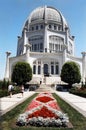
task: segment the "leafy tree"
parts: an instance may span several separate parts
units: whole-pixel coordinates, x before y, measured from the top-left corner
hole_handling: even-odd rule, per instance
[[[79,68],[78,64],[77,64],[74,62],[66,62],[63,66],[61,72],[61,80],[69,84],[69,85],[71,88],[72,84],[77,83],[79,83],[81,79],[80,69]]]
[[[32,78],[32,70],[30,66],[31,65],[25,62],[17,62],[13,69],[12,75],[11,79],[13,83],[14,82],[18,84],[18,85],[22,85],[23,83],[23,86],[26,82],[31,80]]]

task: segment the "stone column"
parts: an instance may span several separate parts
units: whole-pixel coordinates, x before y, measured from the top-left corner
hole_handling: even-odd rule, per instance
[[[28,44],[27,39],[26,32],[27,34],[27,28],[25,26],[24,30],[24,34],[23,38],[24,42],[23,40],[24,44],[24,45]],[[25,45],[24,48],[23,53],[25,53]]]
[[[41,74],[43,77],[43,61],[41,64]]]
[[[5,79],[8,80],[9,78],[9,57],[11,53],[12,52],[6,52],[6,62],[5,75]]]
[[[82,52],[81,55],[82,53],[82,81],[85,82],[86,78],[86,52]]]
[[[45,27],[44,36],[44,52],[47,52],[48,51],[47,46],[47,23],[45,23]]]
[[[30,50],[31,45],[29,44],[27,44],[25,45],[26,49],[26,58],[25,60],[28,64],[29,60],[29,56]]]
[[[67,45],[64,44],[63,47],[63,65],[65,63],[66,59],[66,53]]]

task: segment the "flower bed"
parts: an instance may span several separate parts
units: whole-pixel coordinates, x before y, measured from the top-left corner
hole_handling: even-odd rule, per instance
[[[43,97],[37,97],[36,100],[41,102],[46,103],[50,101],[55,100],[50,97],[46,96],[41,96]]]
[[[41,126],[67,126],[67,124],[69,121],[67,114],[64,114],[61,110],[57,102],[54,97],[53,97],[51,93],[40,93],[28,106],[26,109],[25,113],[19,115],[17,122],[18,125],[26,125]]]

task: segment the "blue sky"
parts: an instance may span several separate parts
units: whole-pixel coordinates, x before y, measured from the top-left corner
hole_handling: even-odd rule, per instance
[[[20,35],[21,35],[22,28],[26,20],[29,15],[33,10],[34,9],[40,6],[46,6],[44,5],[52,6],[58,9],[63,14],[69,25],[71,33],[71,35],[74,35],[75,37],[75,54],[77,57],[81,57],[81,53],[82,51],[86,51],[86,0],[0,0],[0,79],[3,79],[4,77],[6,62],[6,51],[11,51],[11,56],[16,56],[17,42],[17,36]]]

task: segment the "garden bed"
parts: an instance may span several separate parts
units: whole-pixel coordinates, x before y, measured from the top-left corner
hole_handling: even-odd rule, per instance
[[[67,127],[71,128],[73,127],[69,121],[69,119],[68,115],[62,112],[62,110],[61,110],[59,105],[55,99],[52,95],[51,93],[42,93],[40,94],[34,99],[33,100],[28,106],[26,109],[26,111],[22,114],[20,114],[17,120],[17,125],[22,126],[26,125],[30,126],[43,127]]]
[[[6,129],[7,130],[29,130],[27,129],[32,130],[46,130],[44,129],[49,130],[86,130],[86,118],[83,116],[73,108],[67,103],[60,98],[55,94],[53,94],[54,98],[57,100],[59,105],[60,105],[60,109],[64,111],[62,112],[68,113],[68,118],[69,116],[70,121],[73,125],[73,128],[65,127],[66,128],[60,127],[61,128],[53,127],[43,127],[27,126],[23,126],[21,127],[16,125],[16,122],[18,118],[20,113],[23,113],[31,102],[36,95],[37,97],[37,94],[36,94],[32,96],[22,103],[15,108],[4,115],[3,115],[1,119],[1,123],[3,128],[1,128],[2,130]]]

